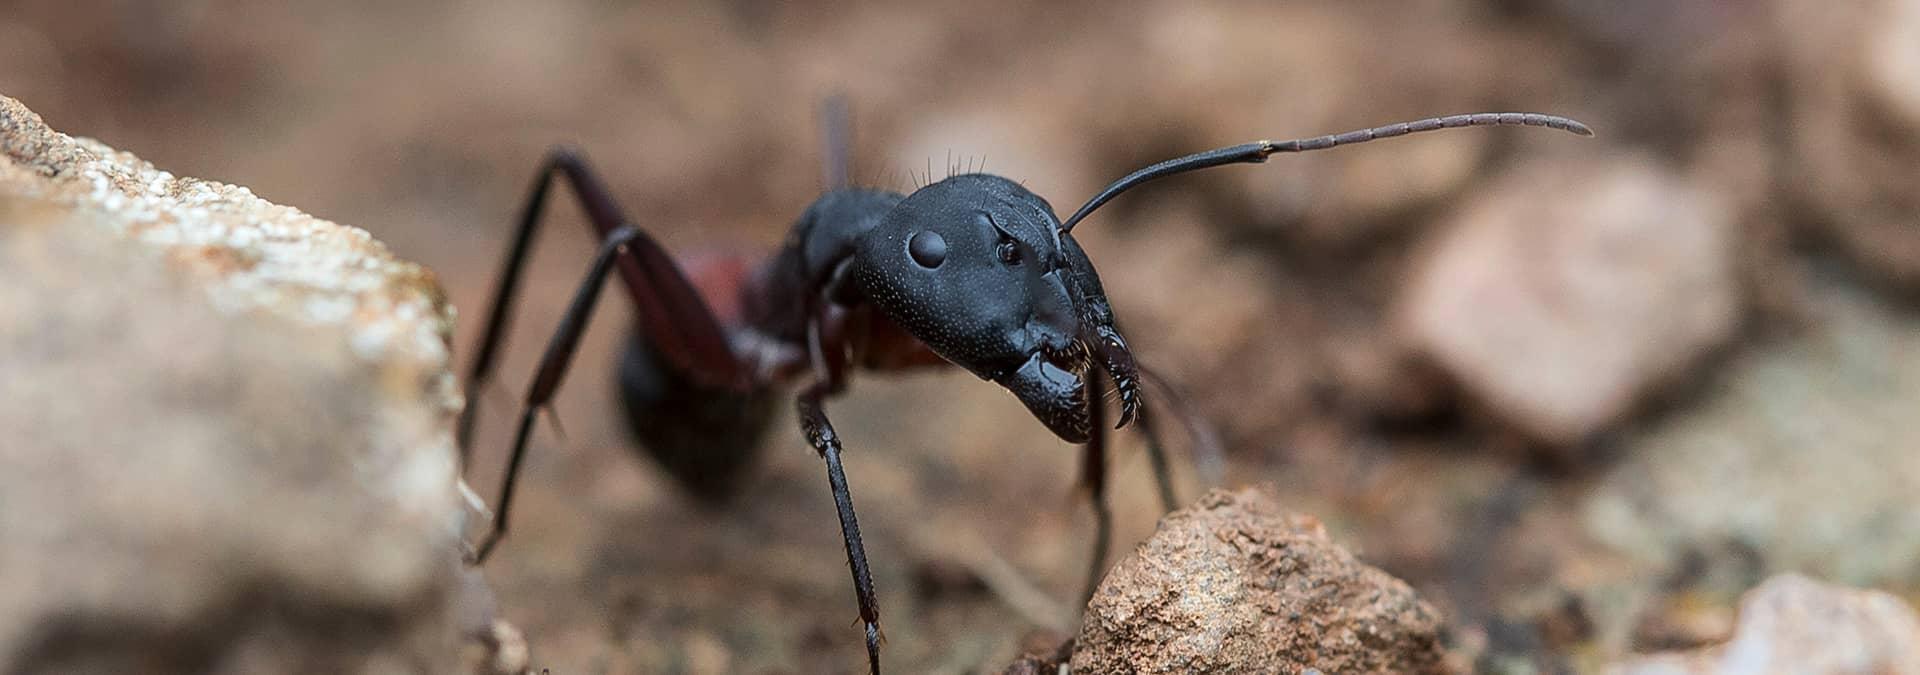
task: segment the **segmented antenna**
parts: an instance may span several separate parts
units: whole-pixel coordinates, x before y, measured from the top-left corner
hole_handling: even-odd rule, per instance
[[[1110,185],[1080,208],[1062,224],[1061,231],[1068,231],[1093,211],[1126,190],[1155,179],[1189,171],[1236,163],[1262,163],[1270,154],[1313,151],[1420,132],[1472,126],[1532,126],[1563,130],[1582,136],[1592,136],[1593,132],[1588,126],[1571,118],[1535,113],[1478,113],[1436,117],[1311,138],[1275,142],[1266,140],[1202,152],[1157,163],[1134,172]]]
[[[822,138],[823,142],[822,163],[826,190],[832,191],[850,188],[851,140],[851,125],[849,104],[844,93],[834,93],[826,98],[821,105]]]

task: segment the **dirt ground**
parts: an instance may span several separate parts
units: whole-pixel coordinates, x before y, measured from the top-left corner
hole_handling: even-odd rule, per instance
[[[1290,138],[1468,110],[1526,109],[1576,116],[1601,131],[1593,141],[1531,128],[1458,131],[1173,178],[1120,199],[1078,229],[1139,355],[1174,380],[1220,437],[1220,456],[1176,443],[1182,498],[1213,484],[1271,483],[1366,560],[1409,582],[1448,616],[1457,650],[1489,672],[1582,670],[1629,650],[1693,645],[1723,634],[1731,597],[1773,571],[1796,570],[1915,596],[1920,590],[1913,405],[1920,402],[1920,207],[1906,191],[1920,164],[1920,66],[1854,44],[1902,43],[1881,33],[1920,25],[1920,12],[1892,0],[1806,21],[1812,1],[1624,3],[1554,0],[1250,3],[869,3],[829,7],[775,2],[305,3],[16,0],[0,11],[0,88],[67,132],[97,137],[174,172],[246,185],[266,198],[366,230],[437,273],[461,315],[455,352],[469,354],[514,212],[545,148],[563,141],[581,146],[642,224],[676,252],[769,249],[822,186],[816,105],[834,91],[852,100],[859,181],[902,190],[968,165],[1013,177],[1066,211],[1110,180],[1154,160],[1259,138]],[[862,665],[851,590],[823,469],[785,417],[745,498],[719,512],[696,508],[630,447],[611,373],[632,309],[608,300],[532,452],[511,537],[485,570],[505,616],[527,633],[535,664],[558,673],[856,672]],[[1724,215],[1727,329],[1635,382],[1617,410],[1570,436],[1550,433],[1414,345],[1398,318],[1451,229],[1489,200],[1548,205],[1580,194],[1535,189],[1515,175],[1578,175],[1580,163],[1615,160],[1697,186]],[[1076,449],[1054,438],[1002,389],[952,370],[906,377],[865,376],[828,409],[844,439],[894,672],[994,672],[1021,651],[1071,634],[1093,520],[1072,488]],[[474,485],[491,496],[520,392],[593,247],[589,229],[567,203],[541,236],[500,384],[484,395]],[[1116,459],[1117,553],[1151,534],[1158,509],[1142,447],[1129,436]],[[1623,284],[1618,297],[1670,291]],[[1833,526],[1807,535],[1796,517]]]

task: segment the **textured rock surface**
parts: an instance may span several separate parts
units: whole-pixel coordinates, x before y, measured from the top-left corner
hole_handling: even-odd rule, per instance
[[[457,666],[464,624],[458,551],[463,516],[450,437],[446,334],[449,310],[421,268],[395,260],[365,233],[264,202],[242,188],[169,176],[125,153],[53,132],[16,101],[0,98],[0,344],[0,467],[0,626],[0,669],[9,672],[447,672]]]
[[[1831,586],[1797,575],[1784,575],[1769,580],[1743,597],[1735,634],[1724,644],[1688,653],[1638,657],[1610,669],[1616,675],[1758,675],[1766,673],[1791,673],[1809,675],[1920,675],[1920,615],[1892,594]]]
[[[1593,159],[1521,167],[1463,208],[1402,303],[1403,324],[1413,348],[1431,357],[1497,413],[1539,439],[1571,445],[1618,419],[1652,387],[1730,336],[1741,300],[1731,257],[1732,215],[1709,193],[1693,188],[1648,157],[1622,154],[1609,160]],[[1541,192],[1560,196],[1551,202],[1532,199]]]
[[[452,311],[428,270],[395,258],[365,231],[319,219],[257,197],[244,187],[176,176],[92,139],[71,137],[55,131],[19,102],[0,96],[0,154],[6,159],[5,183],[12,194],[43,198],[63,206],[100,211],[100,224],[195,272],[218,308],[229,314],[258,310],[311,327],[341,330],[357,356],[370,363],[418,371],[420,389],[449,411],[458,405],[446,365]]]
[[[1157,533],[1108,573],[1092,601],[1071,662],[1075,673],[1298,672],[1309,667],[1330,673],[1444,673],[1440,643],[1441,618],[1404,583],[1362,562],[1330,540],[1317,518],[1282,511],[1272,499],[1254,488],[1235,492],[1215,490],[1195,505],[1164,518]]]

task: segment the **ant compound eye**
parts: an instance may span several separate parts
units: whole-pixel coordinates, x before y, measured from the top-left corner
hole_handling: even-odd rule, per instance
[[[936,232],[929,230],[923,230],[913,235],[908,242],[908,253],[917,264],[924,268],[931,269],[937,268],[943,263],[947,253],[947,246],[943,237]]]
[[[1003,240],[997,245],[996,252],[999,258],[1003,263],[1012,264],[1017,264],[1020,260],[1020,254],[1018,246],[1012,240]]]

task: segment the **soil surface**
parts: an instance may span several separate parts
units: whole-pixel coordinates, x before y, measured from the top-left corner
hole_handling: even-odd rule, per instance
[[[872,3],[830,9],[771,2],[262,3],[15,0],[0,16],[0,88],[69,133],[96,137],[176,173],[244,185],[272,201],[365,229],[438,276],[459,312],[454,358],[469,358],[513,219],[544,150],[561,141],[581,146],[639,222],[677,254],[768,251],[822,187],[818,102],[842,91],[854,105],[856,180],[896,190],[978,166],[1022,181],[1063,212],[1125,172],[1171,156],[1263,138],[1304,137],[1437,114],[1518,108],[1574,116],[1595,127],[1595,140],[1539,129],[1466,129],[1170,178],[1115,201],[1078,229],[1136,352],[1175,383],[1218,437],[1218,453],[1179,437],[1175,455],[1182,500],[1215,486],[1273,483],[1286,511],[1312,514],[1362,561],[1404,580],[1444,618],[1450,659],[1494,672],[1591,668],[1637,651],[1696,647],[1729,636],[1738,595],[1778,571],[1917,597],[1920,406],[1920,207],[1910,192],[1920,165],[1920,81],[1910,59],[1920,15],[1911,1],[1864,2],[1842,13],[1814,0],[1635,2],[1569,0],[1090,3]],[[533,664],[560,673],[858,672],[864,665],[845,559],[823,470],[784,411],[744,498],[717,510],[697,506],[631,447],[612,377],[633,310],[608,292],[549,421],[535,434],[511,535],[485,570],[504,616],[524,633]],[[1074,635],[1093,518],[1073,488],[1076,449],[1054,438],[1002,389],[954,370],[899,377],[863,376],[827,408],[847,446],[846,464],[875,574],[890,672],[992,672]],[[572,201],[556,199],[536,250],[498,385],[484,393],[472,484],[491,501],[524,386],[594,247]],[[1151,534],[1160,509],[1141,444],[1125,434],[1114,459],[1115,559]]]

